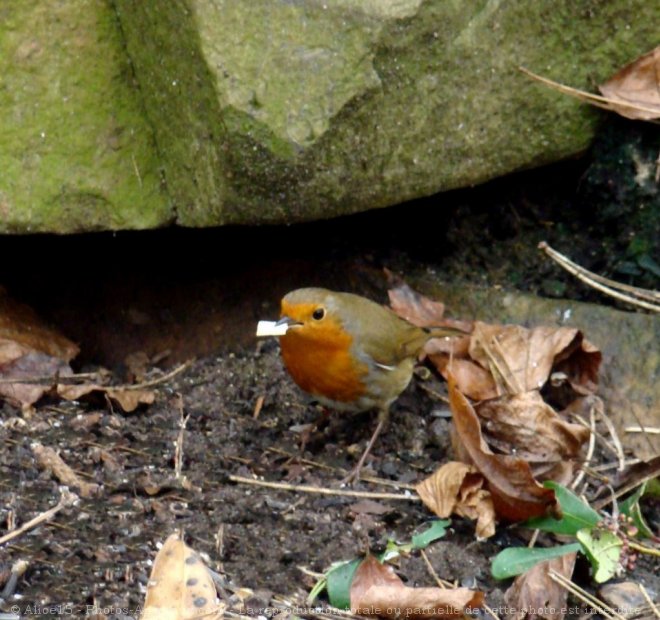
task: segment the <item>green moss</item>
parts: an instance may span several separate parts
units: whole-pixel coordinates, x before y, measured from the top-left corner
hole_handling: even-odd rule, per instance
[[[65,232],[83,230],[154,227],[166,222],[172,217],[161,187],[160,174],[150,130],[146,124],[123,52],[117,23],[113,11],[105,2],[90,0],[50,0],[34,4],[13,0],[2,4],[3,31],[0,37],[0,168],[0,194],[3,198],[0,213],[0,229],[10,232],[50,231]]]
[[[183,132],[207,127],[222,155],[212,149],[214,166],[204,166],[223,190],[217,193],[210,179],[187,197],[182,191],[176,203],[200,205],[197,211],[179,208],[179,221],[185,225],[306,220],[393,204],[446,189],[472,184],[518,169],[554,161],[586,149],[602,113],[531,81],[517,70],[520,64],[565,83],[592,89],[618,67],[653,44],[659,9],[636,0],[634,7],[596,1],[548,3],[451,3],[432,1],[409,3],[399,15],[376,15],[357,2],[318,4],[192,0],[175,4],[186,25],[178,45],[190,46],[176,51],[209,86],[203,95],[209,106],[202,111],[179,106],[177,114],[189,123],[172,122],[165,103],[150,104],[159,136],[166,133],[175,141],[187,138]],[[184,188],[188,170],[177,149],[162,151],[168,163],[168,178]],[[145,9],[130,13],[136,32],[161,31],[163,15],[149,15],[149,22],[141,22]],[[141,49],[142,74],[153,76],[160,66]],[[199,85],[188,94],[193,101],[199,96]],[[635,35],[624,27],[633,22]]]

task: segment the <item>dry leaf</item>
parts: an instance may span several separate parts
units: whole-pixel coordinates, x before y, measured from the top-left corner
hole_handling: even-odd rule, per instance
[[[567,86],[536,74],[523,67],[518,68],[530,77],[552,88],[576,98],[584,102],[619,114],[635,120],[653,120],[660,116],[658,108],[651,93],[653,86],[653,71],[657,72],[657,47],[656,49],[623,69],[620,74],[636,63],[642,61],[643,66],[635,70],[633,79],[622,88],[619,97],[613,97],[601,96]],[[649,105],[637,103],[637,101],[649,101]],[[616,83],[615,90],[619,89],[620,85]],[[647,59],[652,53],[655,58]],[[609,82],[602,86],[607,87]]]
[[[17,343],[24,351],[37,351],[62,360],[69,363],[80,351],[76,345],[57,331],[45,324],[30,307],[13,300],[0,288],[0,341]],[[17,358],[8,358],[0,353],[0,366]]]
[[[465,588],[445,589],[436,587],[416,588],[406,586],[390,566],[379,563],[373,556],[369,556],[360,565],[354,575],[350,592],[351,610],[354,614],[392,618],[424,619],[461,617],[468,610],[481,607],[483,602],[483,593]]]
[[[506,453],[513,453],[531,463],[542,463],[557,462],[576,458],[590,435],[590,430],[582,426],[564,421],[543,399],[538,391],[533,391],[510,396],[504,396],[475,405],[476,412],[483,424],[483,432],[489,444]]]
[[[29,407],[38,401],[53,386],[35,383],[34,378],[65,376],[72,374],[68,363],[78,352],[78,347],[58,332],[44,324],[30,307],[14,301],[0,287],[0,380],[0,397],[4,398],[16,407]]]
[[[391,282],[394,286],[388,290],[390,305],[394,312],[411,323],[419,327],[437,326],[443,319],[445,308],[443,303],[438,301],[434,301],[418,293],[402,280]]]
[[[416,490],[425,505],[438,516],[442,518],[455,514],[477,521],[476,534],[479,539],[485,539],[495,534],[495,513],[490,492],[483,488],[485,479],[474,466],[459,462],[448,462],[416,486]]]
[[[87,482],[81,479],[64,461],[54,449],[35,442],[30,446],[40,467],[49,471],[63,484],[78,489],[81,496],[87,498],[97,496],[100,492],[100,486],[96,484]]]
[[[219,602],[214,584],[208,570],[199,556],[181,540],[179,534],[175,533],[168,538],[156,557],[151,575],[148,583],[142,620],[188,620],[201,618],[218,619],[223,617],[224,605]]]
[[[511,456],[493,454],[484,441],[477,415],[465,396],[459,391],[455,380],[449,371],[448,376],[450,404],[456,435],[467,458],[488,481],[488,488],[491,492],[496,514],[500,517],[513,521],[523,520],[559,510],[553,490],[542,487],[534,478],[529,465],[525,460]]]
[[[97,384],[89,384],[73,385],[57,384],[56,391],[58,395],[66,400],[78,400],[82,397],[94,394],[105,394],[114,401],[126,412],[133,412],[140,404],[152,404],[155,399],[155,393],[151,390],[135,389],[131,389],[127,387],[119,387],[105,386]]]
[[[458,350],[453,356],[436,351],[432,352],[427,351],[430,361],[434,364],[440,373],[446,378],[448,365],[451,364],[451,373],[454,377],[461,392],[471,398],[478,401],[495,398],[498,394],[497,386],[490,372],[469,359],[460,359]],[[467,347],[464,354],[467,358]],[[431,342],[436,342],[436,338]]]
[[[0,357],[10,349],[16,351],[21,348],[22,352],[14,361],[0,365],[0,377],[3,381],[12,380],[0,384],[0,396],[17,407],[30,407],[53,388],[51,384],[34,382],[34,378],[46,377],[69,376],[72,372],[67,362],[47,354],[35,351],[30,351],[14,343],[7,345],[7,341],[0,342]]]
[[[640,611],[647,603],[638,583],[629,581],[614,583],[608,583],[600,587],[598,594],[609,606],[617,610],[621,615],[628,616],[638,616]]]
[[[530,329],[514,325],[490,325],[476,321],[470,344],[469,354],[471,359],[490,370],[498,387],[498,394],[516,394],[540,388],[545,384],[553,369],[566,372],[571,382],[594,392],[601,355],[590,343],[585,343],[579,330],[571,328],[542,326]]]
[[[540,327],[529,329],[515,325],[492,325],[476,321],[470,338],[453,339],[457,342],[431,341],[425,350],[431,360],[446,379],[449,361],[461,392],[474,400],[483,400],[507,394],[519,394],[543,387],[552,373],[563,373],[567,382],[579,396],[594,392],[597,386],[599,368],[602,358],[601,352],[584,339],[580,331],[572,328]]]
[[[505,593],[505,600],[508,617],[517,620],[533,620],[537,618],[544,618],[548,620],[562,620],[566,612],[567,602],[567,590],[550,578],[549,574],[552,569],[570,580],[572,575],[577,553],[573,552],[554,559],[544,561],[537,564],[525,573],[517,577],[512,585]]]
[[[432,300],[411,288],[405,281],[386,270],[390,287],[388,293],[391,308],[395,313],[418,327],[438,327],[442,326],[455,327],[468,332],[472,326],[470,322],[444,318],[445,305],[441,302]]]
[[[621,69],[605,83],[599,87],[600,92],[610,100],[613,110],[625,117],[635,120],[651,120],[660,118],[660,45]]]

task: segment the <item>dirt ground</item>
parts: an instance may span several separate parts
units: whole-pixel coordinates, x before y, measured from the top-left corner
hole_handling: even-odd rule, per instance
[[[275,597],[302,605],[315,580],[303,571],[323,572],[335,561],[354,558],[368,549],[383,550],[389,538],[405,543],[434,517],[418,502],[385,500],[378,501],[281,491],[229,482],[229,474],[335,489],[374,428],[372,416],[334,416],[318,432],[313,433],[300,460],[300,440],[304,425],[317,421],[319,410],[305,402],[282,368],[276,341],[265,341],[252,352],[198,360],[161,388],[155,405],[132,414],[113,413],[105,405],[74,404],[43,407],[32,419],[23,421],[5,408],[0,463],[0,495],[3,522],[13,514],[21,521],[58,503],[58,483],[35,467],[30,446],[36,442],[59,449],[62,457],[85,479],[103,486],[101,497],[85,499],[45,525],[18,538],[4,550],[3,567],[23,558],[30,563],[15,592],[21,597],[7,602],[4,607],[73,609],[80,618],[94,607],[132,617],[142,603],[156,548],[176,527],[184,531],[186,539],[232,586],[253,589],[248,606],[266,608]],[[394,406],[391,424],[376,446],[367,474],[403,483],[415,483],[451,457],[446,404],[428,395],[444,390],[437,378],[417,378]],[[490,559],[505,546],[524,543],[519,530],[500,527],[496,536],[485,542],[476,542],[472,523],[455,517],[448,535],[427,549],[428,558],[439,576],[487,592],[486,603],[495,608],[503,604],[502,595],[509,583],[497,583],[490,575]],[[400,562],[399,573],[409,585],[433,585],[433,579],[418,553]],[[657,564],[642,561],[631,576],[657,593],[660,582]],[[175,477],[175,448],[181,429],[182,410],[187,419],[182,437],[182,477]],[[406,490],[359,482],[355,490],[380,490],[404,494]],[[586,562],[576,572],[588,583]],[[255,416],[261,398],[264,404]]]
[[[126,354],[144,350],[151,357],[167,348],[169,369],[194,354],[198,358],[171,380],[158,385],[156,403],[126,415],[105,402],[43,402],[30,417],[5,404],[0,411],[0,522],[4,530],[54,506],[60,497],[57,481],[34,466],[33,442],[56,448],[81,477],[102,486],[101,492],[0,548],[0,593],[13,562],[26,559],[28,567],[0,608],[7,613],[16,605],[26,615],[90,617],[99,609],[108,617],[133,617],[143,600],[157,545],[177,527],[232,588],[251,588],[251,607],[266,608],[274,598],[302,605],[315,580],[309,572],[322,572],[334,562],[383,549],[389,539],[406,542],[434,517],[419,503],[408,499],[368,502],[363,499],[275,490],[231,482],[233,475],[337,489],[346,470],[352,467],[376,424],[373,415],[334,415],[309,437],[301,459],[300,447],[307,428],[319,418],[320,410],[306,401],[284,371],[274,339],[255,344],[252,335],[256,318],[275,318],[280,294],[297,283],[356,289],[376,296],[383,264],[405,274],[407,266],[424,264],[450,278],[608,303],[540,259],[535,244],[545,237],[591,269],[641,285],[653,283],[659,218],[657,193],[645,211],[613,214],[586,210],[575,192],[589,175],[606,174],[592,162],[579,160],[464,193],[454,193],[351,220],[289,230],[233,231],[233,245],[224,247],[227,232],[148,233],[150,240],[136,236],[72,239],[35,238],[33,251],[56,253],[61,265],[81,265],[55,277],[49,269],[34,273],[20,262],[1,282],[83,346],[79,370],[95,370],[106,364],[124,381]],[[451,458],[448,406],[432,393],[444,393],[444,384],[434,376],[418,376],[394,406],[389,427],[376,444],[367,473],[404,485],[418,481]],[[487,604],[497,609],[510,582],[497,583],[490,575],[490,559],[505,546],[526,544],[521,529],[499,526],[497,535],[485,542],[476,542],[472,523],[455,517],[448,535],[425,552],[439,577],[485,591]],[[409,585],[433,585],[433,578],[419,553],[401,560],[397,571]],[[642,558],[629,578],[660,594],[659,565]],[[404,490],[361,481],[354,489],[405,494]],[[588,564],[579,560],[575,580],[588,587]],[[177,440],[183,457],[181,476],[174,475]],[[627,223],[642,222],[634,233],[643,241],[632,244]],[[587,196],[610,187],[598,176]],[[640,195],[622,184],[615,196]],[[8,241],[6,251],[19,248],[17,239]],[[194,252],[188,249],[191,237],[200,241]]]

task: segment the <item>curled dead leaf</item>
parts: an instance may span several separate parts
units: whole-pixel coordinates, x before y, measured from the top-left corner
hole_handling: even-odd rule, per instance
[[[622,68],[606,82],[599,87],[600,92],[610,100],[611,108],[622,116],[635,120],[651,120],[660,118],[660,45]]]
[[[104,394],[114,401],[126,412],[132,412],[142,404],[148,405],[153,403],[155,399],[155,392],[151,390],[141,389],[132,389],[129,387],[119,387],[105,386],[97,384],[89,384],[73,385],[57,384],[56,391],[58,395],[66,400],[78,400],[83,397],[94,394]]]
[[[448,372],[449,396],[455,432],[461,447],[462,458],[466,457],[488,481],[488,488],[491,492],[496,514],[502,518],[513,521],[524,520],[551,512],[557,512],[559,508],[553,491],[542,486],[534,479],[529,464],[522,459],[511,456],[494,454],[487,446],[482,436],[479,420],[477,415],[465,396],[460,392],[451,372]]]
[[[373,556],[369,556],[358,567],[353,578],[350,593],[350,604],[352,613],[369,616],[377,616],[387,618],[431,619],[436,618],[458,618],[468,611],[481,607],[483,603],[483,593],[465,588],[445,589],[436,587],[416,588],[406,586],[390,566],[379,563]]]
[[[471,327],[471,323],[467,321],[460,321],[444,317],[445,306],[442,302],[433,300],[419,293],[410,287],[405,281],[386,270],[390,287],[388,294],[391,308],[395,313],[418,327],[438,327],[443,326],[454,327],[467,332]]]
[[[475,406],[477,414],[483,422],[483,431],[489,444],[494,446],[506,453],[513,453],[531,463],[544,463],[557,462],[576,458],[590,435],[589,429],[563,420],[543,399],[537,390],[508,396],[507,395],[480,403]]]
[[[60,333],[43,322],[31,308],[10,298],[3,289],[0,289],[0,341],[6,343],[14,343],[20,347],[19,353],[23,354],[29,351],[35,351],[69,362],[78,354],[79,350],[75,344]],[[0,367],[9,361],[18,359],[14,356],[6,357],[7,350],[0,346]]]
[[[481,367],[489,369],[495,380],[499,394],[517,394],[541,388],[547,381],[553,368],[566,373],[572,383],[594,392],[601,356],[596,348],[585,342],[580,331],[573,328],[543,326],[529,329],[516,325],[491,325],[476,321],[470,344],[469,354],[471,359],[477,362]]]
[[[557,558],[540,562],[523,574],[518,576],[512,585],[505,593],[506,615],[514,620],[534,620],[539,617],[548,620],[562,620],[565,616],[567,604],[567,590],[550,577],[550,572],[554,571],[561,574],[570,580],[573,573],[576,557],[576,553],[572,552]]]
[[[32,309],[11,299],[1,288],[0,291],[0,398],[4,398],[16,407],[29,407],[35,403],[53,387],[40,380],[45,377],[68,376],[72,373],[68,363],[78,352],[78,347],[60,333],[43,323]]]
[[[448,366],[451,362],[451,373],[454,377],[461,392],[471,398],[479,401],[498,397],[497,385],[491,373],[472,360],[459,357],[460,353],[456,351],[455,355],[448,355],[444,352],[435,351],[429,354],[429,359],[446,379],[448,372]],[[467,348],[464,354],[467,358]]]
[[[445,464],[416,486],[416,490],[425,505],[438,516],[442,518],[455,514],[477,521],[476,528],[476,536],[480,539],[485,539],[495,534],[495,514],[492,499],[489,491],[484,488],[485,479],[474,466],[459,462],[450,462]]]
[[[156,557],[147,588],[142,620],[189,620],[194,618],[222,619],[225,606],[218,599],[214,583],[208,570],[197,553],[185,544],[177,532],[168,537]]]

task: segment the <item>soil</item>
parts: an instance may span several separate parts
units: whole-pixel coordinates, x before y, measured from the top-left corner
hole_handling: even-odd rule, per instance
[[[58,449],[63,459],[85,479],[103,485],[100,496],[86,499],[0,548],[0,588],[15,560],[27,560],[28,566],[0,611],[17,606],[27,615],[83,617],[133,617],[143,600],[157,545],[177,527],[231,588],[251,588],[247,606],[264,609],[275,597],[302,605],[318,574],[337,561],[384,549],[389,539],[406,542],[434,517],[419,503],[409,500],[366,501],[357,498],[274,490],[230,481],[230,474],[338,490],[340,480],[353,465],[376,425],[373,415],[333,415],[310,433],[322,410],[307,402],[283,369],[276,341],[253,342],[254,323],[260,318],[275,318],[280,294],[303,283],[355,290],[383,300],[382,265],[404,274],[409,267],[424,265],[453,279],[613,304],[576,282],[540,257],[535,244],[544,238],[585,266],[635,284],[657,286],[658,196],[642,184],[607,184],[607,162],[594,156],[519,175],[473,190],[446,194],[395,208],[336,221],[282,229],[163,232],[3,241],[5,252],[58,256],[58,274],[49,265],[36,272],[20,260],[1,280],[12,294],[29,303],[83,347],[76,371],[111,367],[118,382],[126,379],[128,353],[142,352],[170,366],[197,355],[178,376],[157,386],[156,403],[126,415],[106,402],[42,402],[35,412],[23,414],[6,404],[0,412],[0,524],[19,525],[58,503],[58,482],[34,465],[33,442]],[[405,485],[418,481],[451,458],[447,404],[431,394],[444,392],[443,382],[422,372],[394,405],[390,424],[377,443],[367,473]],[[510,582],[496,582],[490,575],[490,559],[506,546],[525,544],[525,530],[501,526],[489,541],[476,542],[472,522],[455,517],[447,536],[425,551],[434,569],[442,578],[485,591],[487,604],[497,609]],[[397,571],[409,585],[433,585],[433,578],[419,553],[400,560]],[[629,578],[660,594],[659,566],[642,557]],[[620,128],[639,152],[650,153],[659,136],[651,130],[640,137],[631,123]],[[637,207],[600,214],[594,195],[628,196]],[[355,490],[406,491],[360,481]],[[590,587],[587,564],[579,563],[575,579]],[[181,438],[181,475],[176,477],[176,443]],[[144,380],[161,375],[154,369]]]

